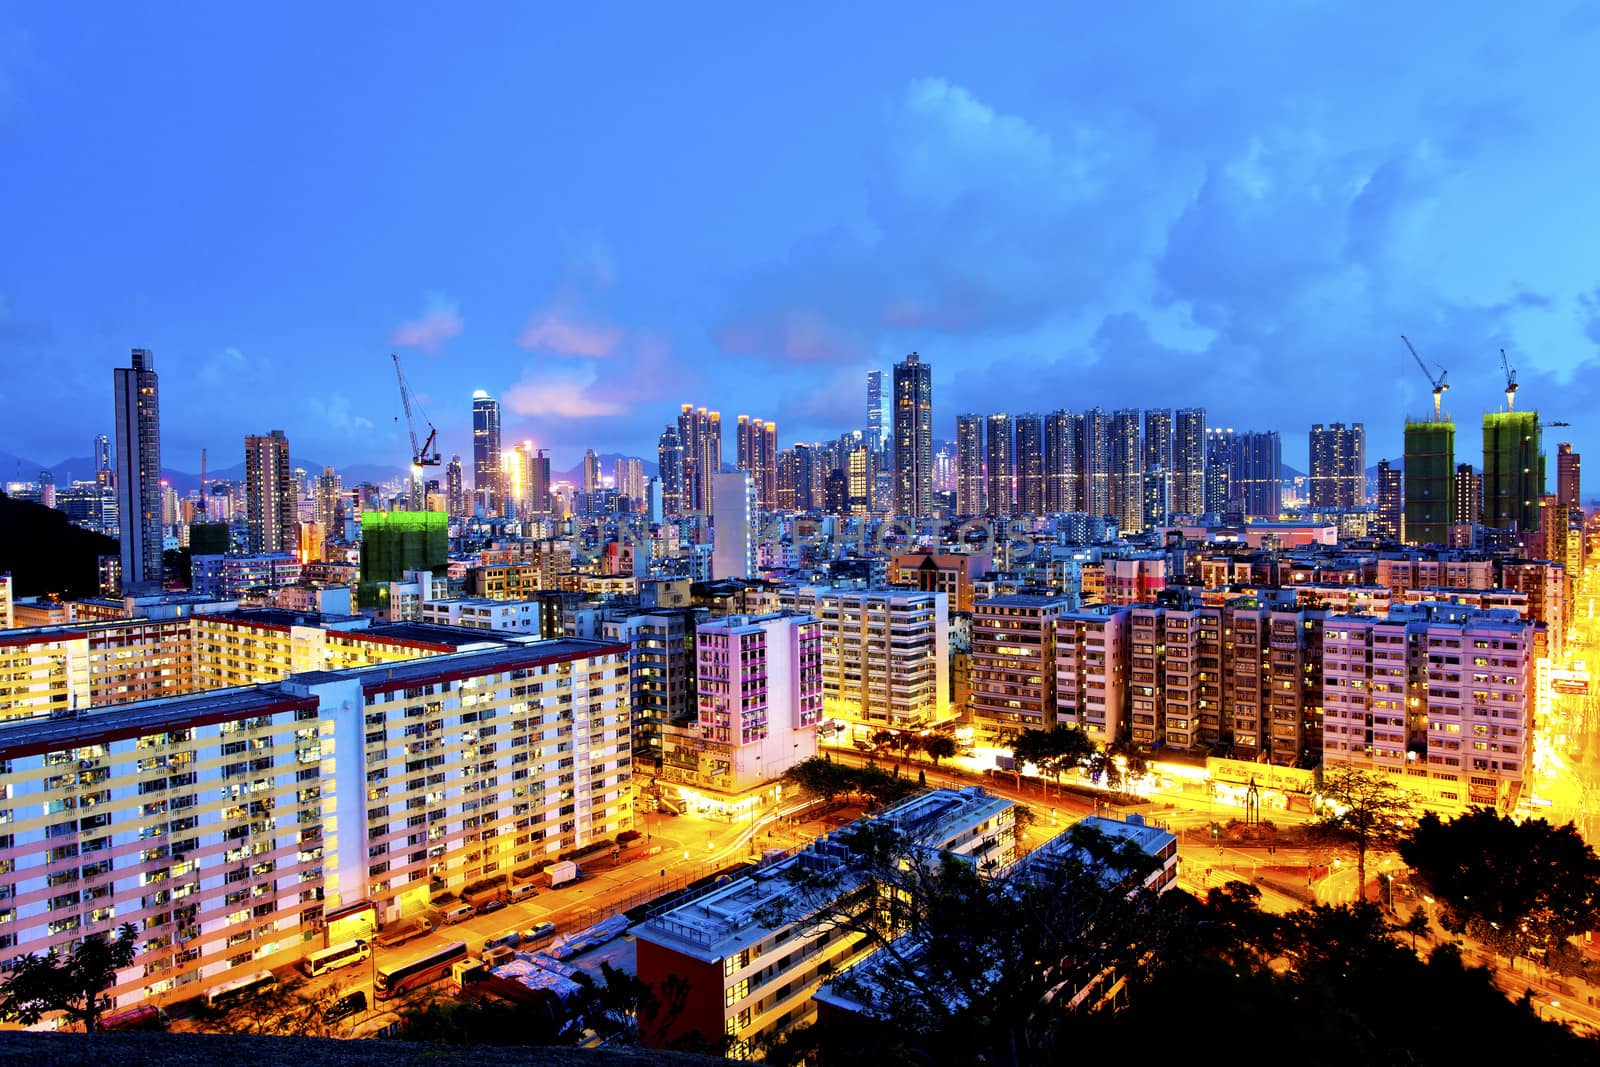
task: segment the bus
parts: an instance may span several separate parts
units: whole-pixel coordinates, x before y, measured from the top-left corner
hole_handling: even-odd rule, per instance
[[[100,1021],[100,1029],[108,1031],[127,1030],[155,1030],[164,1029],[169,1021],[166,1011],[159,1006],[147,1005],[140,1005],[106,1015]]]
[[[205,992],[205,1003],[212,1008],[226,1008],[252,995],[272,988],[277,985],[277,978],[271,971],[260,971],[214,987]]]
[[[468,950],[466,942],[455,942],[424,957],[402,964],[379,967],[374,987],[376,998],[380,1000],[391,999],[412,990],[439,980],[449,973],[452,964],[467,957]]]
[[[303,967],[308,977],[316,977],[328,971],[365,961],[371,956],[370,944],[363,940],[352,940],[309,954],[303,961]]]

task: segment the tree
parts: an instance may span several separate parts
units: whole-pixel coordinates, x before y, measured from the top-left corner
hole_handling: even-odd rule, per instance
[[[64,959],[53,949],[45,955],[30,954],[20,959],[0,989],[0,1019],[32,1026],[49,1014],[59,1011],[91,1033],[97,1030],[101,1016],[111,1005],[110,998],[102,994],[115,983],[117,972],[133,965],[138,930],[131,924],[124,924],[112,938],[104,934],[86,936]]]
[[[329,1012],[346,990],[334,985],[323,986],[319,991],[308,990],[303,982],[278,985],[256,992],[225,1011],[212,1023],[212,1028],[223,1033],[293,1037],[333,1037],[340,1032],[340,1022],[329,1022]]]
[[[1370,850],[1392,846],[1402,839],[1413,814],[1412,804],[1401,789],[1383,776],[1348,766],[1340,766],[1325,771],[1322,786],[1323,810],[1316,824],[1320,831],[1352,848],[1357,860],[1358,899],[1366,901],[1366,857]]]
[[[936,734],[925,739],[923,747],[937,767],[943,758],[951,758],[957,754],[958,748],[953,738],[940,734]]]
[[[1053,776],[1059,794],[1062,772],[1084,765],[1096,754],[1094,744],[1083,731],[1075,726],[1057,724],[1049,729],[1023,729],[1013,739],[1013,754],[1015,761],[1034,764],[1041,773]]]
[[[1559,828],[1542,819],[1518,822],[1487,808],[1479,808],[1446,822],[1431,813],[1423,817],[1400,849],[1401,856],[1444,907],[1441,919],[1447,930],[1468,932],[1515,958],[1532,950],[1553,950],[1600,920],[1600,859],[1571,823]]]
[[[1412,949],[1416,950],[1416,939],[1419,933],[1427,937],[1431,929],[1431,924],[1425,909],[1423,905],[1419,904],[1404,922],[1396,925],[1394,929],[1398,932],[1410,934]]]

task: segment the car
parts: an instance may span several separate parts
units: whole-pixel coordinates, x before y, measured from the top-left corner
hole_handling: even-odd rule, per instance
[[[502,897],[496,897],[478,905],[475,913],[481,916],[491,914],[506,907],[508,902]]]
[[[367,1008],[367,1000],[366,993],[361,990],[356,990],[341,997],[325,1009],[323,1017],[325,1023],[332,1024],[354,1015],[364,1012]]]
[[[522,944],[536,943],[554,937],[557,928],[553,922],[543,922],[521,932],[520,938]]]
[[[537,888],[531,883],[521,883],[512,887],[507,894],[507,899],[512,902],[518,902],[532,897],[537,894]]]

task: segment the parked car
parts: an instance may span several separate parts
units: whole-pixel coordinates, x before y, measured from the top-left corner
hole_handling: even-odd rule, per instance
[[[481,915],[488,915],[502,909],[507,906],[507,901],[502,897],[496,897],[477,905],[476,914]]]
[[[469,919],[475,914],[475,909],[469,904],[461,904],[450,908],[443,914],[443,922],[449,926]]]
[[[332,1024],[349,1017],[367,1011],[367,1000],[366,993],[361,990],[356,990],[341,997],[327,1008],[324,1013],[324,1023]]]
[[[501,947],[513,947],[519,943],[521,936],[518,931],[511,931],[500,935],[486,939],[483,944],[483,951],[487,953],[492,950]]]
[[[514,886],[508,891],[507,898],[510,902],[519,902],[530,898],[536,895],[538,889],[531,883],[522,883]]]
[[[543,922],[521,932],[520,938],[523,945],[535,944],[554,937],[557,931],[555,924],[551,922]]]

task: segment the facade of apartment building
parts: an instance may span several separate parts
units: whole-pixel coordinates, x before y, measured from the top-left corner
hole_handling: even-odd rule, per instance
[[[1021,593],[975,601],[973,613],[969,705],[976,727],[991,738],[1005,738],[1024,728],[1047,728],[1055,723],[1058,712],[1056,688],[1056,622],[1075,606],[1071,598]]]

